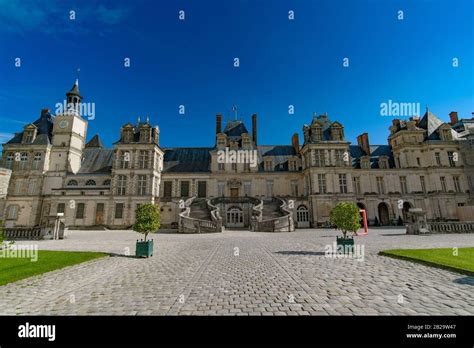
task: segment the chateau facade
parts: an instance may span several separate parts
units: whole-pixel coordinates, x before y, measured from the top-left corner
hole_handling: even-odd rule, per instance
[[[227,227],[241,227],[245,225],[239,212],[239,197],[254,197],[268,203],[274,196],[290,203],[296,228],[326,225],[331,208],[339,201],[355,201],[366,213],[370,224],[390,225],[405,219],[407,210],[416,207],[426,211],[428,219],[458,219],[458,207],[472,204],[474,180],[474,122],[470,119],[459,120],[455,112],[450,113],[450,122],[444,122],[427,110],[423,117],[412,117],[407,121],[395,119],[389,129],[388,145],[371,145],[367,133],[361,134],[353,146],[344,136],[344,126],[325,115],[314,115],[310,123],[304,126],[301,145],[296,133],[287,145],[259,145],[256,114],[252,116],[251,133],[240,120],[229,121],[224,127],[220,113],[216,117],[216,137],[214,146],[199,148],[166,148],[159,145],[160,130],[147,119],[123,125],[112,148],[105,148],[97,134],[86,143],[88,121],[80,116],[79,107],[82,99],[77,81],[67,95],[68,111],[53,116],[47,109],[43,109],[39,118],[26,126],[3,146],[2,166],[12,171],[4,208],[5,223],[8,227],[42,225],[51,215],[64,214],[66,225],[72,227],[105,226],[111,228],[126,228],[134,224],[136,206],[150,202],[160,205],[163,226],[176,226],[185,200],[191,197],[206,198],[228,197],[233,204],[223,207],[229,211],[221,211]],[[254,156],[255,162],[228,159],[231,152]]]

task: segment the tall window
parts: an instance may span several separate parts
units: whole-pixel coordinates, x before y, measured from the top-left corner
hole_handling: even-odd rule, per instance
[[[59,213],[64,213],[65,211],[65,203],[58,203],[56,212]]]
[[[183,197],[189,197],[189,181],[181,181],[180,192],[180,196]]]
[[[129,168],[129,164],[131,157],[130,153],[126,151],[122,151],[120,154],[120,168],[123,169],[127,169]]]
[[[138,190],[137,194],[140,195],[144,195],[146,194],[147,180],[147,176],[145,175],[138,175]]]
[[[165,181],[164,183],[164,187],[163,196],[166,198],[171,198],[172,196],[172,181]]]
[[[16,220],[18,216],[18,205],[10,205],[7,210],[7,219],[12,220]]]
[[[400,183],[401,189],[401,193],[406,194],[408,192],[407,185],[406,176],[400,176]]]
[[[324,167],[325,165],[325,150],[315,150],[314,153],[314,162],[315,166],[320,167]]]
[[[344,155],[345,151],[343,150],[336,150],[335,154],[336,156],[336,166],[344,166]]]
[[[461,189],[460,180],[459,176],[453,176],[453,180],[454,184],[455,192],[461,192]]]
[[[292,171],[296,171],[297,169],[297,162],[294,160],[289,160],[288,165],[289,163],[289,170]]]
[[[339,183],[340,193],[347,193],[347,183],[346,174],[339,174]]]
[[[272,197],[273,195],[273,181],[269,180],[267,180],[266,183],[266,196],[268,197]]]
[[[139,168],[142,169],[146,169],[148,168],[149,160],[149,154],[147,150],[140,150],[139,155]]]
[[[447,192],[446,180],[444,176],[441,176],[440,179],[441,184],[441,188],[442,192]]]
[[[360,194],[361,193],[360,178],[361,177],[353,177],[354,190],[356,194]]]
[[[117,195],[125,195],[126,193],[127,177],[124,175],[118,175],[117,186]]]
[[[435,154],[436,165],[441,166],[441,163],[440,154],[441,153],[437,152]]]
[[[244,162],[244,172],[250,172],[250,163],[248,162]]]
[[[24,153],[21,153],[20,160],[19,169],[23,170],[26,169],[28,158],[28,154],[26,152],[22,152]]]
[[[218,195],[219,197],[223,197],[225,193],[225,183],[223,182],[218,182]]]
[[[32,170],[36,170],[40,168],[40,164],[42,159],[42,154],[40,152],[36,152],[35,154],[34,152],[33,166]]]
[[[225,169],[225,164],[223,163],[218,163],[218,170],[220,171],[224,171]]]
[[[115,206],[115,219],[122,219],[123,217],[124,204],[122,203],[116,203]]]
[[[324,174],[318,174],[318,183],[319,193],[324,194],[328,193],[327,192],[326,181],[326,175]]]
[[[448,151],[448,158],[450,167],[455,167],[456,165],[454,159],[454,152],[450,151]]]
[[[11,152],[7,154],[6,158],[6,162],[5,164],[6,168],[11,169],[13,168],[14,158],[15,158],[14,153]]]
[[[385,189],[383,177],[378,177],[376,178],[378,193],[381,194],[385,194]]]
[[[291,192],[292,196],[296,196],[297,198],[298,194],[298,182],[296,180],[292,180],[291,183]]]
[[[425,178],[424,176],[420,176],[420,182],[423,194],[424,193],[426,193],[426,187]]]
[[[37,184],[36,186],[36,181],[29,181],[28,186],[28,195],[34,195],[36,192]]]
[[[85,204],[83,203],[78,203],[77,206],[76,213],[76,217],[77,219],[81,219],[84,218],[84,214]]]
[[[247,181],[243,183],[244,191],[244,195],[247,196],[251,196],[251,182],[249,181]]]

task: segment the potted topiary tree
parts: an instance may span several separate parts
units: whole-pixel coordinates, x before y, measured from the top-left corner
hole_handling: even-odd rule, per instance
[[[347,237],[348,232],[352,232],[354,235],[361,226],[359,222],[360,216],[359,211],[359,207],[355,203],[351,202],[340,202],[331,210],[330,215],[330,221],[333,226],[337,229],[341,230],[342,234],[342,237],[337,237],[337,245],[338,249],[342,246],[344,253],[348,252],[353,249],[354,243],[353,237]]]
[[[141,205],[136,211],[136,221],[133,226],[133,230],[140,233],[144,234],[144,239],[136,242],[136,257],[149,257],[153,255],[153,240],[147,240],[148,233],[156,233],[160,226],[160,212],[159,207],[153,204],[149,203]]]

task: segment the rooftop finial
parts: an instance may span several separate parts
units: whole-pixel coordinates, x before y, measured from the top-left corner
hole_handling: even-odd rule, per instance
[[[78,86],[79,84],[79,80],[80,68],[77,68],[77,76],[75,84]]]
[[[429,112],[429,108],[427,104],[426,107],[426,112]]]
[[[140,116],[138,116],[137,119],[137,123],[140,124]]]
[[[149,116],[147,116],[146,121],[146,123],[149,123]]]

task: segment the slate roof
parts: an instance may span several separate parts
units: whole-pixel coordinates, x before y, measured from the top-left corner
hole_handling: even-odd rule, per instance
[[[112,168],[114,149],[105,149],[96,147],[94,148],[85,148],[83,152],[83,158],[80,169],[77,174],[89,174],[106,173],[110,173]]]
[[[81,97],[78,84],[78,80],[76,80],[73,86],[70,91],[65,94],[69,95],[75,95]]]
[[[264,171],[264,157],[272,157],[274,166],[274,171],[289,171],[288,159],[296,155],[295,149],[290,145],[260,145],[262,146],[257,146],[259,167],[259,171]]]
[[[393,155],[391,151],[391,147],[388,145],[370,145],[370,158],[371,168],[378,168],[378,158],[381,156],[387,156],[389,161],[389,167],[394,169],[395,165]],[[360,168],[360,158],[365,156],[365,152],[357,145],[350,145],[349,150],[352,160],[352,165],[355,169]]]
[[[415,128],[417,130],[426,130],[425,140],[440,140],[441,138],[439,133],[439,129],[442,125],[447,124],[452,128],[448,123],[444,122],[430,111],[427,109],[424,115],[418,123]],[[407,129],[407,122],[401,121],[399,128],[399,130]],[[459,134],[453,129],[451,129],[453,139],[459,139]]]
[[[39,119],[32,123],[33,125],[37,127],[37,135],[34,142],[31,144],[40,145],[46,145],[51,143],[54,116],[46,109],[42,111]],[[7,144],[17,144],[21,143],[23,136],[24,131],[17,133],[16,132],[14,137],[9,141],[8,140]]]
[[[104,148],[104,147],[100,138],[98,134],[96,134],[85,146],[85,148]]]
[[[210,172],[210,166],[211,158],[210,151],[214,150],[214,148],[164,148],[164,165],[163,172]]]
[[[228,121],[225,128],[223,132],[227,135],[228,139],[232,141],[236,141],[240,143],[242,136],[243,133],[248,133],[248,131],[246,128],[244,123],[240,120],[235,120],[231,121]]]

